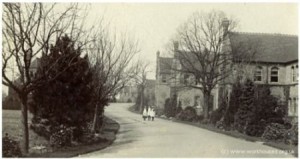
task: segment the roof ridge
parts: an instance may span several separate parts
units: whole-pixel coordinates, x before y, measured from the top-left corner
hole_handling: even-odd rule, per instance
[[[289,34],[277,33],[270,33],[256,32],[245,32],[239,31],[235,31],[231,33],[233,33],[249,34],[252,35],[263,35],[278,36],[283,36],[294,37],[298,37],[298,35]]]

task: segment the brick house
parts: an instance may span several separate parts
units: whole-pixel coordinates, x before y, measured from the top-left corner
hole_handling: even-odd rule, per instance
[[[233,61],[233,76],[235,76],[235,72],[237,72],[242,69],[242,73],[238,73],[239,76],[250,78],[255,84],[260,85],[266,85],[270,86],[271,94],[279,99],[283,103],[287,103],[288,115],[293,118],[298,118],[298,36],[276,34],[254,33],[229,32],[226,38],[226,44],[230,46],[229,48],[232,50],[236,49],[242,42],[244,46],[248,44],[253,44],[257,45],[257,49],[252,59],[247,63],[242,66],[238,65]],[[227,86],[230,92],[230,81],[227,81]]]
[[[233,70],[231,75],[224,82],[217,85],[212,93],[212,101],[213,109],[217,108],[219,104],[220,87],[226,88],[229,97],[233,80],[237,75],[243,78],[247,77],[253,80],[258,85],[269,85],[271,90],[272,95],[276,96],[283,103],[287,103],[288,111],[288,116],[294,118],[298,118],[298,38],[297,36],[277,34],[253,33],[230,32],[226,32],[222,48],[223,52],[229,52],[233,56],[232,64]],[[156,85],[155,87],[156,105],[163,109],[165,100],[171,97],[175,90],[178,94],[177,101],[181,102],[182,108],[190,106],[203,105],[203,96],[200,90],[196,89],[175,89],[187,80],[192,79],[187,75],[181,75],[167,68],[168,66],[172,66],[180,67],[177,61],[180,57],[176,55],[178,51],[178,44],[174,43],[174,57],[171,58],[161,57],[159,52],[157,52]],[[233,57],[235,56],[234,52],[238,52],[241,47],[246,48],[254,47],[256,50],[251,59],[247,59],[248,63],[240,63],[240,59]],[[223,25],[225,31],[227,31],[226,25]],[[244,56],[245,58],[249,58],[248,56]]]

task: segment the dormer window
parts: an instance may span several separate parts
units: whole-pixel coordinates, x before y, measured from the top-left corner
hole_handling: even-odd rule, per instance
[[[273,67],[271,68],[271,72],[270,81],[273,82],[278,82],[278,75],[279,69],[277,67]]]
[[[254,77],[254,81],[262,81],[262,67],[261,66],[257,66],[255,70]]]

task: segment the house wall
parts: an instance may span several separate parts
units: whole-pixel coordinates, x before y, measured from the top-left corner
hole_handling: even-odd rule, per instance
[[[291,116],[298,116],[298,81],[293,81],[292,78],[293,77],[292,72],[292,66],[296,67],[299,64],[295,62],[285,65],[281,64],[261,63],[253,64],[246,64],[242,67],[237,65],[235,67],[236,69],[240,69],[244,71],[244,77],[247,77],[254,81],[254,73],[256,66],[261,66],[262,68],[262,81],[255,81],[256,84],[268,84],[270,87],[271,94],[276,97],[282,102],[289,101],[288,110],[288,115]],[[272,67],[276,67],[279,69],[278,74],[278,82],[271,82],[271,71]],[[286,90],[288,86],[289,88],[289,98],[285,93],[285,88]],[[298,77],[297,73],[295,75],[297,80],[299,78]],[[298,69],[295,69],[295,72],[299,72],[298,71]]]
[[[185,88],[187,89],[183,89],[177,92],[178,94],[178,102],[180,101],[182,105],[181,105],[184,110],[187,106],[200,106],[203,111],[204,101],[204,97],[202,92],[200,89],[190,88]],[[212,90],[212,94],[211,92],[212,98],[212,106],[213,104],[212,110],[214,110],[218,108],[218,86],[216,89]],[[199,115],[202,113],[198,114]]]
[[[163,109],[164,109],[165,100],[168,98],[170,98],[170,86],[169,86],[165,84],[158,84],[160,83],[156,84],[155,89],[155,99],[156,103],[155,104],[158,108]]]

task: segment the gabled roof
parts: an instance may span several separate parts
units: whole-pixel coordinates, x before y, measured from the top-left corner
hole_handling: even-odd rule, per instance
[[[229,36],[231,47],[234,54],[234,50],[239,50],[239,48],[250,48],[255,49],[255,52],[252,61],[259,62],[285,63],[293,61],[298,60],[298,36],[278,34],[252,33],[231,32],[230,31]]]
[[[173,58],[163,57],[159,57],[159,63],[160,73],[165,73],[170,74],[171,72],[171,68],[173,60]]]

